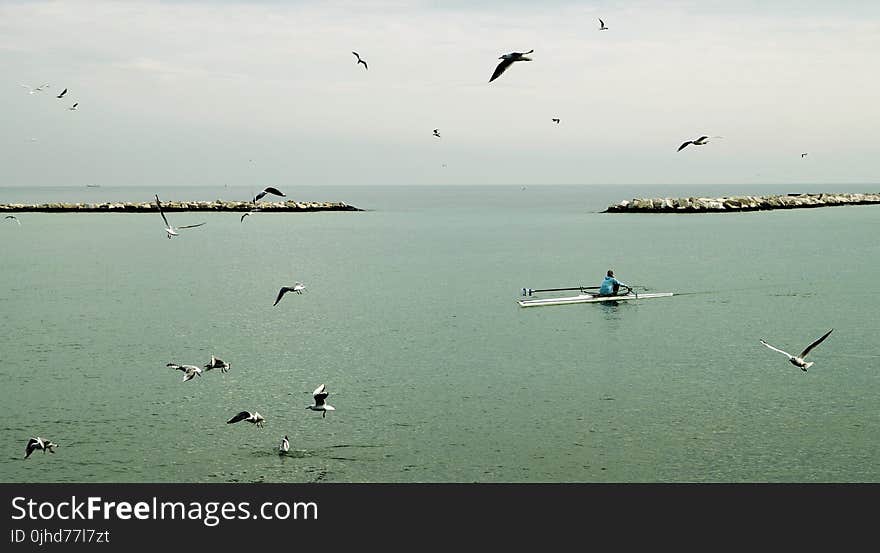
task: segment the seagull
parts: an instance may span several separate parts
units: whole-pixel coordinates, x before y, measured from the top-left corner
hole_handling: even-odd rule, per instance
[[[273,187],[267,187],[262,191],[255,196],[253,200],[255,204],[267,194],[271,194],[282,197],[286,197],[286,195],[277,189]]]
[[[180,365],[176,363],[171,362],[166,364],[165,366],[176,370],[180,370],[184,372],[183,382],[190,380],[196,376],[201,376],[202,369],[196,366],[192,365]]]
[[[600,25],[600,29],[598,30],[608,30],[608,28],[601,19],[600,17],[599,19]]]
[[[336,409],[332,406],[324,402],[329,394],[324,384],[322,384],[313,392],[314,404],[305,408],[315,411],[322,411],[322,418],[326,416],[326,412],[335,410]]]
[[[441,137],[439,133],[439,129],[434,129],[433,132],[433,136],[439,138]]]
[[[305,290],[305,286],[303,283],[296,281],[293,287],[283,287],[280,289],[273,306],[277,305],[284,295],[288,292],[295,292],[301,294]]]
[[[696,145],[700,146],[706,144],[709,137],[704,135],[695,140],[683,142],[677,151],[680,151],[689,145]]]
[[[365,68],[365,70],[368,69],[367,63],[363,60],[362,60],[357,52],[352,51],[352,55],[353,53],[357,58],[357,64],[363,64]]]
[[[284,454],[288,453],[290,449],[290,445],[289,440],[287,435],[285,435],[282,440],[279,446],[279,454],[283,455]]]
[[[803,158],[807,156],[809,154],[805,153],[802,153],[801,156]]]
[[[38,437],[31,437],[26,446],[26,454],[25,459],[29,457],[35,450],[41,450],[45,453],[48,449],[49,453],[54,453],[53,447],[58,447],[58,445],[48,440]]]
[[[558,118],[554,118],[551,120],[557,124],[561,123],[560,122],[560,119]]]
[[[21,224],[17,217],[16,217],[13,215],[8,215],[3,219],[9,219],[13,220],[20,226]]]
[[[772,350],[783,354],[789,357],[789,361],[794,365],[802,369],[802,371],[806,372],[808,368],[814,364],[813,362],[805,362],[804,359],[810,352],[814,348],[827,338],[833,330],[833,328],[804,349],[799,356],[794,356],[769,344],[761,338],[760,342],[764,345]]]
[[[68,89],[66,87],[60,94],[55,97],[59,99],[60,99],[67,93]]]
[[[502,60],[495,69],[489,81],[490,83],[497,78],[513,63],[519,61],[532,61],[532,59],[524,56],[533,52],[535,50],[529,50],[528,52],[522,53],[516,52],[505,54],[498,58]]]
[[[78,103],[79,102],[75,103],[70,107],[69,106],[68,110],[74,111],[78,110]]]
[[[31,94],[32,95],[38,92],[41,92],[43,88],[49,87],[49,84],[44,84],[40,86],[35,88],[31,88],[29,85],[21,84],[21,86],[27,88],[30,95]]]
[[[231,364],[223,361],[217,358],[213,355],[211,355],[211,361],[204,366],[205,371],[218,368],[224,373],[228,371],[231,367]]]
[[[156,201],[158,209],[165,223],[165,228],[168,238],[170,239],[174,236],[178,236],[177,230],[188,228],[192,228],[201,226],[207,223],[201,223],[193,225],[188,225],[177,227],[173,227],[169,224],[167,219],[163,211],[158,195],[156,195]]]
[[[256,411],[252,413],[247,411],[242,411],[227,421],[227,425],[228,424],[236,423],[242,421],[246,421],[256,425],[256,426],[263,429],[263,424],[265,420],[264,417],[257,412]]]

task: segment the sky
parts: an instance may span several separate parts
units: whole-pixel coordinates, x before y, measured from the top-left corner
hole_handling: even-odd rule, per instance
[[[880,2],[750,1],[450,1],[372,1],[322,2],[288,1],[18,1],[0,0],[0,186],[165,185],[427,185],[880,183]],[[515,63],[496,82],[487,82],[502,54],[531,49],[533,61]],[[703,135],[716,136],[707,145],[676,151],[680,143]],[[21,84],[33,87],[48,83],[48,90],[32,95]],[[358,65],[352,51],[357,51],[370,67]],[[600,16],[609,29],[599,32]]]

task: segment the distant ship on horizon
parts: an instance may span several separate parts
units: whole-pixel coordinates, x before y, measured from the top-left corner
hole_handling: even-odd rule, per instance
[[[86,187],[95,188],[100,187],[100,185],[94,184],[87,184]]]

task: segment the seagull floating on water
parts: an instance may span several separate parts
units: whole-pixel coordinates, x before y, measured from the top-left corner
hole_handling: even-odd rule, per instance
[[[196,376],[201,376],[202,369],[196,366],[192,365],[182,365],[175,363],[171,362],[166,364],[165,366],[176,370],[180,370],[184,372],[184,375],[182,381],[185,382],[192,379]]]
[[[204,366],[205,371],[219,368],[223,374],[231,368],[231,364],[223,361],[217,358],[213,355],[211,355],[211,361]]]
[[[284,454],[288,453],[290,449],[290,445],[289,440],[287,435],[285,435],[282,440],[279,446],[279,454]]]
[[[58,447],[58,445],[48,440],[37,437],[31,437],[26,446],[26,453],[25,460],[36,450],[41,450],[45,453],[48,449],[49,453],[54,453],[53,447]]]
[[[256,411],[252,413],[247,411],[242,411],[227,421],[227,424],[238,423],[236,422],[244,421],[249,422],[256,425],[256,427],[263,428],[263,424],[265,420],[264,417],[257,412]]]
[[[557,124],[561,123],[560,122],[560,119],[558,118],[554,118],[551,120]]]
[[[60,99],[67,93],[68,89],[66,87],[60,94],[55,97],[59,99]]]
[[[280,289],[273,306],[277,305],[284,295],[288,292],[295,292],[301,294],[305,290],[305,286],[303,283],[296,281],[293,287],[283,287]]]
[[[352,51],[352,55],[353,54],[356,56],[357,60],[357,64],[363,64],[365,68],[365,70],[368,69],[367,63],[363,60],[362,60],[357,52]]]
[[[760,342],[764,345],[774,351],[778,352],[787,356],[792,364],[802,369],[802,371],[806,372],[808,368],[814,364],[814,362],[805,362],[804,359],[810,352],[814,348],[827,338],[833,330],[833,328],[804,349],[798,356],[794,356],[769,344],[761,338]]]
[[[433,136],[439,138],[441,137],[439,133],[439,129],[434,129],[433,132]]]
[[[13,215],[8,215],[3,219],[9,219],[13,220],[20,226],[21,224],[17,217]]]
[[[326,390],[325,384],[323,384],[313,391],[314,404],[305,408],[315,411],[322,411],[322,418],[326,416],[326,412],[335,410],[334,406],[324,403],[329,394]]]
[[[518,61],[533,61],[525,55],[535,52],[533,49],[525,53],[515,52],[505,54],[498,58],[502,60],[497,66],[488,82],[491,82],[498,78],[509,66]]]
[[[169,239],[173,236],[178,236],[177,230],[189,228],[193,228],[201,226],[207,224],[204,222],[193,225],[188,225],[177,227],[173,227],[169,224],[167,219],[162,209],[161,202],[156,194],[156,203],[159,211],[165,223],[165,230]]]
[[[255,204],[261,199],[268,194],[271,194],[282,197],[286,197],[286,195],[277,189],[273,187],[267,187],[262,191],[255,196],[253,200]]]
[[[807,156],[809,154],[805,153],[802,153],[801,156],[803,158]]]
[[[600,25],[600,29],[598,30],[608,30],[608,28],[604,23],[600,17],[599,19]]]

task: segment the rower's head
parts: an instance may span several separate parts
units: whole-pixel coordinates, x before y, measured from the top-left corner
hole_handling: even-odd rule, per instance
[[[610,277],[614,277],[614,273],[613,270],[609,269],[607,272],[607,276]]]

